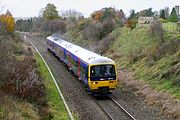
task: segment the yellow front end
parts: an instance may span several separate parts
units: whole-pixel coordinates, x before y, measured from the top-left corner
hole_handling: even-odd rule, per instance
[[[90,70],[91,66],[95,66],[96,65],[92,65],[90,66],[88,72],[89,70],[88,79],[88,83],[91,91],[94,92],[104,92],[102,93],[106,92],[110,93],[114,91],[113,90],[117,87],[117,79],[116,67],[115,70],[115,75],[116,77],[112,78],[106,78],[108,79],[104,78],[99,78],[99,80],[91,80],[91,71],[90,73],[91,69]],[[115,64],[112,65],[115,67]]]
[[[113,91],[117,86],[117,80],[112,80],[108,81],[110,80],[98,81],[90,81],[89,79],[89,84],[91,91],[95,92],[99,92],[99,89],[102,88],[108,88],[109,90],[109,92],[113,92]]]

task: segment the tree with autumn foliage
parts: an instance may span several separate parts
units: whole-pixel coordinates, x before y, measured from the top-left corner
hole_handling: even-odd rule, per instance
[[[92,13],[92,18],[95,20],[99,22],[102,21],[103,16],[103,12],[101,11],[96,11],[93,15]]]
[[[14,32],[15,27],[15,23],[14,19],[12,15],[8,10],[6,13],[7,14],[4,14],[0,15],[0,23],[5,25],[5,29],[6,31],[12,33],[10,32]]]
[[[136,27],[137,21],[136,19],[130,19],[132,20],[128,20],[126,24],[127,27],[132,29],[130,30],[132,30]]]

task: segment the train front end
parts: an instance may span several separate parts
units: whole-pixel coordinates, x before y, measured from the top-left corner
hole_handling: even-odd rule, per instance
[[[88,81],[91,92],[94,95],[108,95],[112,93],[117,86],[117,77],[116,68],[115,64],[93,64],[95,65],[90,65],[89,68],[89,73],[88,77],[89,79]]]

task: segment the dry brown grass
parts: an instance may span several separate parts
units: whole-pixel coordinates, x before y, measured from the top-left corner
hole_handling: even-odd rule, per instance
[[[5,96],[0,98],[1,104],[0,104],[2,108],[2,115],[0,119],[9,120],[22,120],[27,119],[40,120],[40,118],[38,114],[38,109],[31,104],[30,104],[26,102],[17,102],[19,101],[15,98],[9,96],[3,95]]]
[[[162,114],[170,118],[174,118],[178,120],[180,119],[180,102],[179,100],[174,98],[168,93],[167,92],[154,90],[150,85],[144,82],[142,81],[144,80],[136,80],[133,73],[129,71],[123,70],[125,71],[119,70],[118,72],[119,76],[118,78],[120,79],[120,83],[124,85],[132,91],[134,91],[135,94],[146,102],[148,105],[153,106],[159,106],[161,109],[161,114]]]
[[[6,41],[0,41],[1,42],[0,47],[0,53],[1,51],[0,58],[0,71],[0,108],[2,108],[2,111],[0,111],[1,116],[7,118],[7,120],[11,120],[11,119],[15,120],[19,120],[27,118],[30,119],[30,118],[34,119],[45,118],[49,113],[46,96],[44,82],[42,78],[40,76],[36,62],[34,58],[32,50],[29,48],[25,49],[21,46],[22,44],[19,40],[15,40],[14,36],[10,36],[8,35],[4,37],[6,37]],[[15,50],[20,51],[23,53],[17,55],[14,51]],[[15,49],[13,48],[16,47]]]

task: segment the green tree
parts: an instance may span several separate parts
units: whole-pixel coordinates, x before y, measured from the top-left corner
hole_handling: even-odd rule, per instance
[[[146,16],[150,17],[154,16],[154,11],[153,13],[152,8],[148,8],[146,11]]]
[[[175,9],[174,6],[169,17],[169,21],[172,22],[177,22],[178,21],[178,17]]]
[[[130,20],[134,18],[135,16],[136,18],[135,10],[130,10],[130,15],[128,19]]]
[[[154,15],[154,11],[153,13],[152,8],[149,8],[141,11],[140,10],[139,16],[140,16],[153,17]]]
[[[160,18],[165,19],[166,19],[165,14],[165,10],[164,9],[160,11]]]
[[[56,10],[56,6],[53,4],[49,4],[51,3],[47,4],[47,6],[46,6],[44,11],[43,12],[43,18],[47,20],[53,20],[59,18],[58,11]]]

